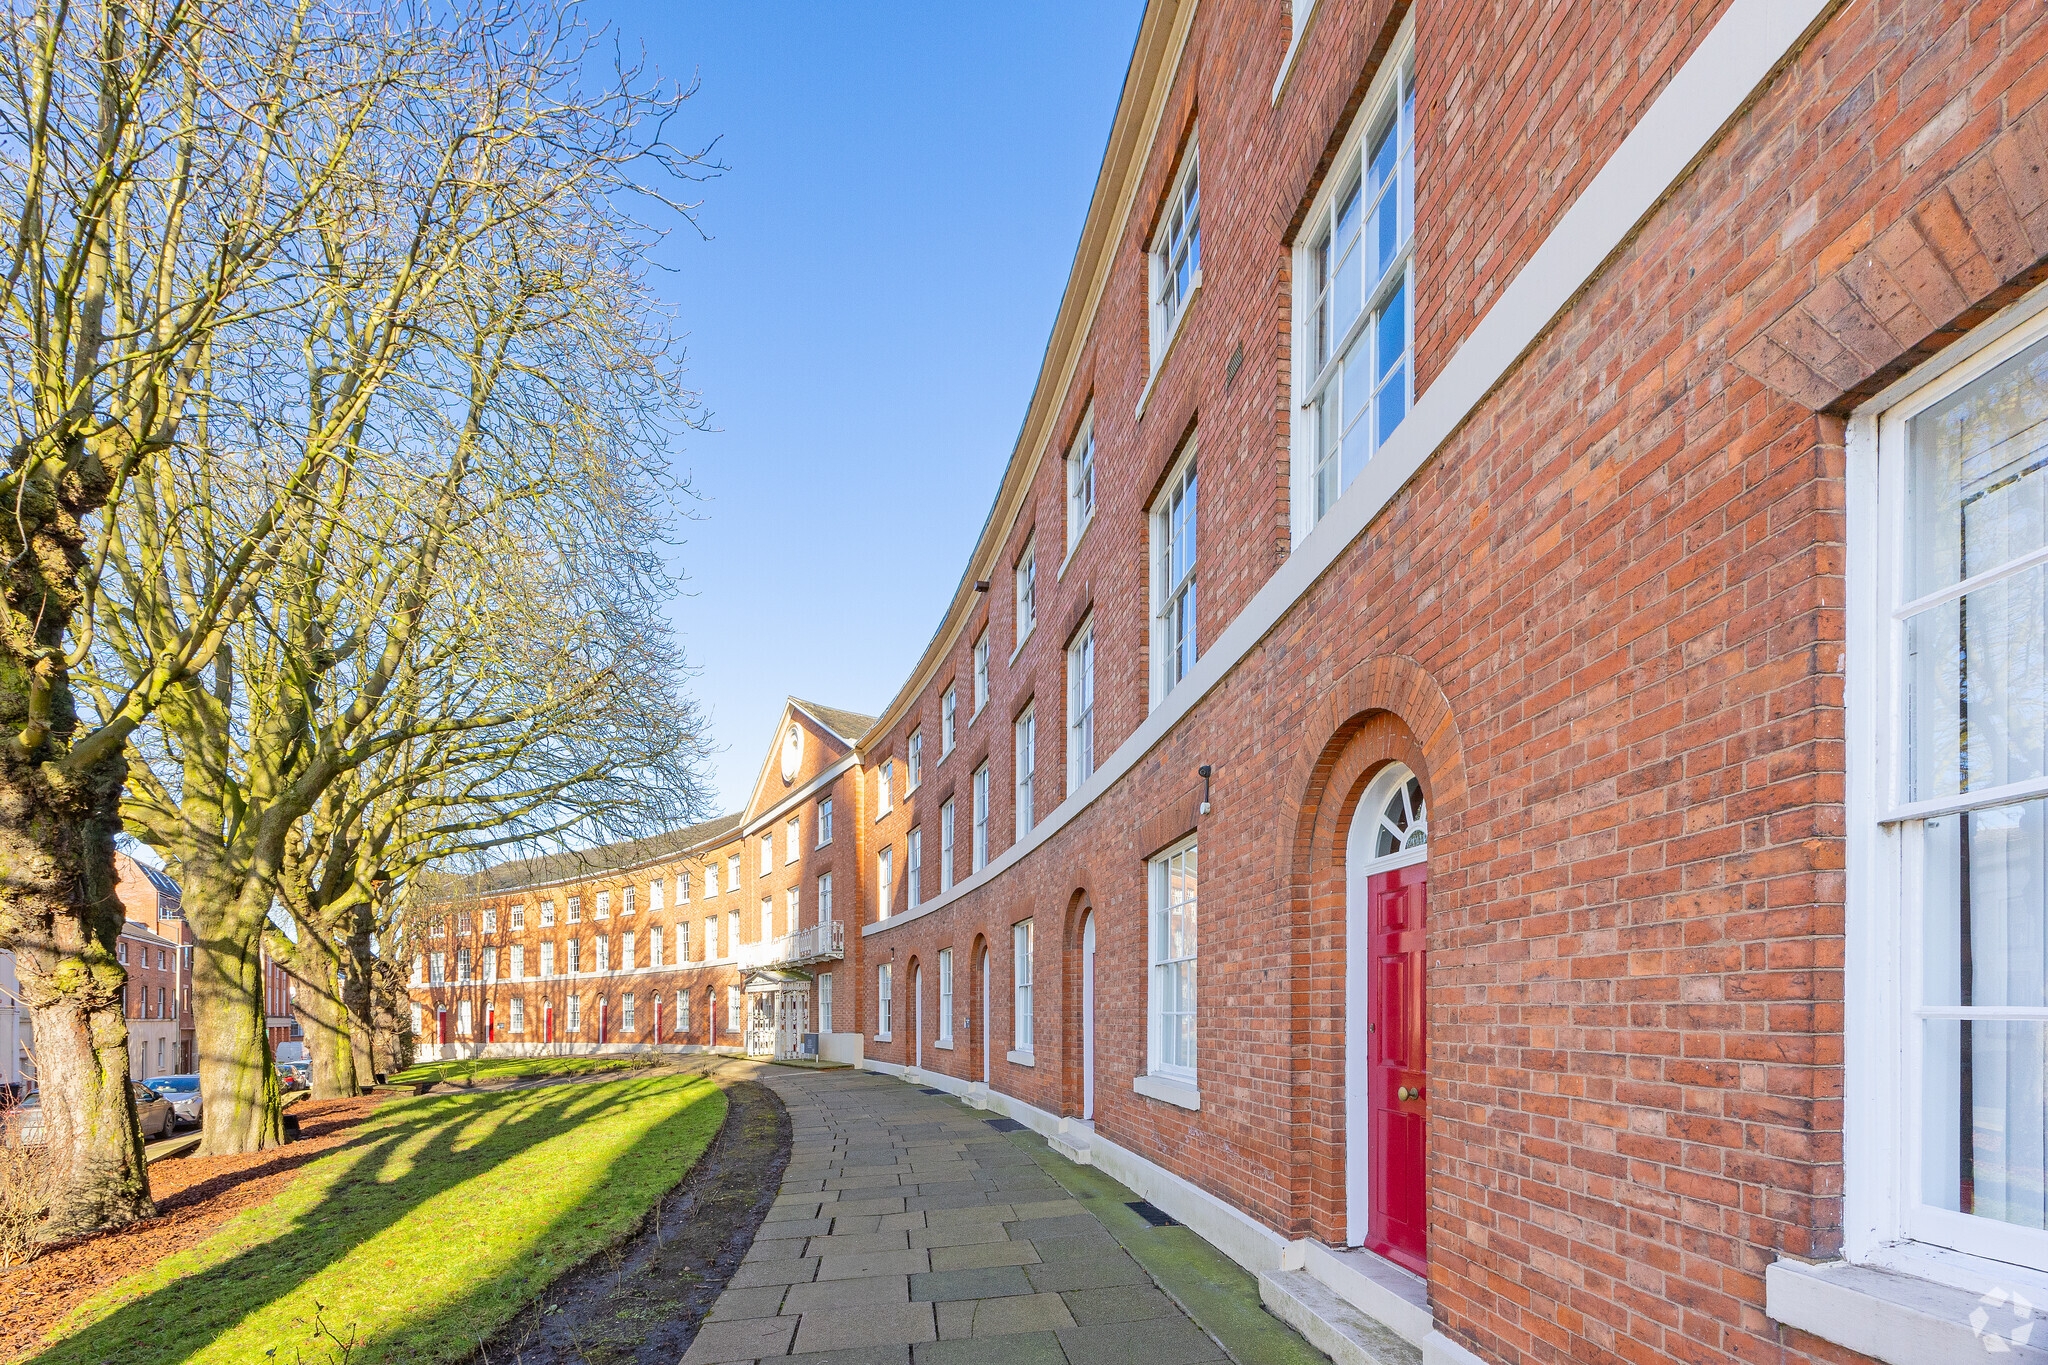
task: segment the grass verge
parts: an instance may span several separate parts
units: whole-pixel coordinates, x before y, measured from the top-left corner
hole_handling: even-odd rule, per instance
[[[560,1057],[502,1058],[473,1058],[418,1065],[391,1078],[393,1084],[401,1085],[443,1081],[476,1083],[515,1080],[553,1076],[571,1076],[643,1068],[661,1063],[664,1058],[645,1056],[566,1056]]]
[[[59,1327],[35,1365],[163,1365],[196,1363],[460,1361],[564,1272],[631,1233],[659,1197],[687,1173],[723,1122],[726,1098],[707,1077],[677,1074],[584,1085],[398,1100],[383,1106],[351,1143],[313,1162],[277,1200],[238,1215],[210,1238],[87,1302]]]

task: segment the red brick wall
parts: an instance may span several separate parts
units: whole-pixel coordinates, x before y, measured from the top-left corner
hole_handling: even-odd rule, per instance
[[[2046,128],[2035,129],[2048,27],[2035,11],[1987,5],[1859,4],[1838,9],[1477,412],[1214,693],[1107,795],[993,885],[867,940],[869,960],[930,963],[953,947],[966,1011],[978,942],[992,945],[994,1087],[1054,1112],[1076,1113],[1078,913],[1097,914],[1097,1129],[1293,1236],[1339,1239],[1343,1224],[1343,844],[1362,785],[1389,758],[1417,766],[1434,801],[1430,872],[1431,1295],[1440,1326],[1492,1358],[1510,1361],[1848,1359],[1763,1318],[1762,1271],[1778,1253],[1825,1257],[1840,1244],[1842,954],[1841,429],[1833,414],[2042,275]],[[1145,716],[1145,506],[1191,428],[1201,448],[1205,646],[1275,568],[1286,540],[1287,235],[1396,16],[1386,6],[1326,7],[1277,113],[1270,92],[1285,34],[1277,6],[1204,7],[1060,430],[1094,401],[1100,487],[1098,519],[1060,579],[1062,471],[1047,460],[993,582],[994,700],[920,796],[876,829],[891,841],[958,792],[964,860],[967,776],[986,750],[993,774],[992,856],[1011,843],[1009,717],[1037,696],[1043,811],[1061,791],[1064,633],[1092,604],[1098,637],[1098,752],[1107,755]],[[1460,6],[1420,10],[1418,342],[1425,385],[1719,12],[1720,6]],[[1192,823],[1202,845],[1201,1112],[1137,1096],[1129,1082],[1144,1066],[1145,856]],[[1142,252],[1184,128],[1199,121],[1205,181],[1204,284],[1148,400]],[[1037,922],[1036,1066],[1008,1063],[1010,923]],[[1041,551],[1038,635],[1012,666],[1008,564],[1034,519]],[[939,688],[966,677],[979,618],[885,742],[896,753],[914,723],[937,735]],[[978,1079],[975,1026],[954,1053],[924,1049],[927,1068]],[[869,1055],[910,1060],[908,972],[899,968],[896,1038]],[[1202,763],[1215,767],[1213,813],[1184,816]]]

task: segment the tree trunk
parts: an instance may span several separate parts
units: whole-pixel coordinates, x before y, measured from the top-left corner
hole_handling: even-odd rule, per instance
[[[52,1180],[52,1208],[38,1235],[51,1241],[112,1228],[155,1214],[129,1082],[129,1038],[122,1002],[127,976],[115,953],[124,918],[114,888],[113,845],[118,795],[127,765],[118,753],[91,766],[83,780],[62,776],[57,763],[22,763],[6,739],[0,737],[0,941],[16,953],[20,994],[30,1016]],[[23,694],[0,685],[0,714],[21,706]],[[71,719],[68,693],[55,704],[65,722]]]
[[[234,927],[218,921],[239,916],[187,911],[197,939],[194,978],[195,1029],[200,1043],[199,1072],[205,1119],[200,1155],[229,1155],[258,1151],[283,1144],[282,1121],[273,1057],[265,1024],[260,936],[232,932]]]
[[[293,1006],[302,1026],[309,1062],[311,1099],[320,1100],[354,1096],[358,1089],[351,1021],[338,984],[338,959],[320,934],[303,931],[287,969],[299,986]]]
[[[368,916],[359,912],[354,917],[353,930],[345,942],[347,953],[341,997],[347,1015],[353,1050],[353,1060],[357,1085],[367,1084],[380,1069],[376,1061],[376,1025],[373,1006],[373,988],[376,960],[371,950],[372,936]]]

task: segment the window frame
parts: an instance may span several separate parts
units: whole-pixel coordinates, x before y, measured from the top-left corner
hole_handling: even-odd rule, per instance
[[[940,807],[940,892],[942,896],[951,891],[955,884],[954,858],[956,850],[957,810],[955,798],[950,793]]]
[[[1079,789],[1095,772],[1094,697],[1095,693],[1093,624],[1091,611],[1074,633],[1067,649],[1067,677],[1066,791],[1069,796]]]
[[[1199,837],[1190,837],[1179,841],[1148,861],[1147,876],[1146,981],[1147,1074],[1191,1086],[1198,1084],[1198,1068],[1192,1060],[1187,1063],[1165,1061],[1162,1046],[1162,994],[1159,984],[1162,970],[1183,962],[1190,964],[1190,999],[1199,1002],[1200,991]],[[1196,853],[1196,894],[1191,898],[1194,908],[1194,951],[1187,956],[1165,959],[1159,954],[1160,919],[1172,911],[1166,894],[1173,859]],[[1198,1004],[1192,1011],[1199,1027]],[[1199,1039],[1192,1046],[1199,1057]]]
[[[1065,555],[1060,570],[1061,576],[1095,518],[1098,493],[1094,423],[1092,402],[1084,412],[1065,459],[1066,489],[1066,534]]]
[[[1338,169],[1324,179],[1292,247],[1295,334],[1292,340],[1289,485],[1293,544],[1299,544],[1347,492],[1340,455],[1335,496],[1320,510],[1317,458],[1321,435],[1317,408],[1323,394],[1339,380],[1354,346],[1375,344],[1378,314],[1395,293],[1405,289],[1402,383],[1403,410],[1394,430],[1411,415],[1415,404],[1414,343],[1415,303],[1414,118],[1404,112],[1413,102],[1416,56],[1413,14],[1399,27],[1388,58],[1380,65],[1330,164]],[[1409,117],[1407,159],[1403,160],[1397,143],[1394,194],[1406,200],[1407,233],[1388,268],[1366,293],[1357,315],[1346,326],[1343,335],[1330,337],[1328,358],[1318,364],[1317,328],[1321,325],[1322,288],[1318,283],[1318,257],[1332,228],[1335,210],[1364,173],[1364,159],[1374,133],[1382,129],[1389,114],[1397,124]],[[1377,424],[1377,403],[1369,403],[1359,422]],[[1365,250],[1364,234],[1370,221],[1362,205],[1358,251]],[[1385,442],[1369,434],[1368,464]],[[1382,368],[1368,356],[1369,380]]]
[[[953,1042],[952,1020],[954,984],[953,963],[953,950],[949,947],[938,950],[938,1005],[939,1011],[936,1041],[939,1046],[951,1048]]]
[[[823,848],[830,846],[833,838],[832,820],[833,812],[833,799],[829,796],[820,798],[816,823],[818,828],[818,841],[816,847]]]
[[[990,629],[985,625],[972,646],[972,677],[973,709],[970,718],[970,724],[986,709],[991,693]]]
[[[885,962],[877,966],[877,1024],[876,1041],[885,1042],[893,1040],[893,963]]]
[[[1850,415],[1845,445],[1848,608],[1844,660],[1879,659],[1878,667],[1845,667],[1847,847],[1843,1258],[1925,1275],[1974,1290],[1990,1291],[2023,1282],[2030,1294],[2048,1290],[2048,1231],[1927,1205],[1922,1198],[1925,1118],[1922,1022],[1935,1017],[1962,1017],[1955,1007],[1921,1005],[1924,929],[1921,867],[1927,821],[1964,810],[1977,811],[2041,799],[2048,777],[1922,800],[1909,800],[1899,754],[1906,732],[1904,610],[1926,604],[1909,600],[1905,584],[1909,421],[2048,337],[2048,290],[2038,290],[1958,340]],[[2035,549],[1962,583],[2015,576],[2044,552]],[[2013,1019],[2020,1007],[1986,1007]],[[1954,584],[1942,593],[1959,600]]]
[[[1151,708],[1155,710],[1200,662],[1199,554],[1200,536],[1200,502],[1196,438],[1190,438],[1162,485],[1162,491],[1148,511],[1150,534],[1148,542],[1150,602],[1149,619]],[[1168,656],[1169,616],[1184,596],[1190,600],[1192,657],[1183,668],[1177,642],[1170,660]],[[1174,548],[1172,527],[1178,495],[1193,505],[1184,521],[1193,550],[1187,558],[1185,571],[1168,583]]]
[[[1014,748],[1013,765],[1013,810],[1014,840],[1020,842],[1029,836],[1035,823],[1036,725],[1035,701],[1026,704],[1013,723]]]
[[[922,735],[921,726],[912,731],[906,741],[906,778],[905,795],[907,796],[917,790],[922,784]]]
[[[1147,301],[1150,324],[1149,375],[1158,374],[1202,285],[1199,149],[1198,130],[1190,128],[1169,189],[1162,198],[1158,224],[1147,247],[1148,275]],[[1179,256],[1178,246],[1185,246],[1190,259],[1187,285],[1169,300],[1165,290],[1177,274],[1169,256]],[[1180,227],[1192,219],[1192,228],[1184,235],[1175,235]]]
[[[785,866],[798,862],[801,856],[801,814],[792,814],[785,822]]]
[[[1035,532],[1027,536],[1023,547],[1013,566],[1013,579],[1015,619],[1015,643],[1009,660],[1013,663],[1035,631],[1037,623],[1036,600],[1036,553]]]
[[[990,766],[986,760],[975,771],[973,777],[971,846],[971,874],[977,874],[986,867],[989,860],[988,826],[990,817],[991,791]]]
[[[912,826],[906,837],[906,855],[905,880],[907,908],[914,910],[921,905],[922,839],[921,826]]]
[[[952,753],[957,743],[957,683],[949,683],[941,697],[941,735],[942,749],[940,757],[942,761]]]
[[[892,757],[884,760],[876,769],[877,781],[877,807],[874,819],[879,821],[893,812],[894,765]]]
[[[821,926],[832,922],[833,916],[832,893],[832,872],[820,873],[817,879],[818,922]]]
[[[1034,961],[1034,944],[1033,919],[1028,917],[1012,925],[1013,983],[1013,1047],[1016,1052],[1028,1054],[1033,1053],[1034,1023],[1032,1010]]]
[[[888,919],[892,916],[893,884],[893,845],[885,845],[876,851],[876,879],[878,910],[878,921]]]

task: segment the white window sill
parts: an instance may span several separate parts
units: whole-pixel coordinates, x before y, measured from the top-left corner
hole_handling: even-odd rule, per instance
[[[889,1042],[893,1041],[893,1034],[889,1032],[877,1032],[874,1036],[875,1041],[880,1042]]]
[[[1144,416],[1158,379],[1164,370],[1201,289],[1202,275],[1198,268],[1193,282],[1175,320],[1171,331],[1158,349],[1158,354],[1136,406],[1135,417],[1141,420]]]
[[[1012,1050],[1007,1053],[1007,1059],[1010,1063],[1023,1066],[1035,1066],[1035,1062],[1033,1052],[1029,1050]]]
[[[2009,1266],[2013,1285],[1995,1284],[1982,1293],[1898,1269],[1836,1261],[1812,1264],[1780,1258],[1766,1272],[1766,1313],[1770,1318],[1891,1365],[1935,1365],[1993,1354],[2016,1365],[2048,1365],[2048,1343],[2030,1344],[2033,1308],[2023,1318],[2014,1311],[2015,1295],[2034,1303],[2039,1277]]]
[[[935,1048],[942,1050],[950,1051],[954,1050],[954,1042],[949,1038],[941,1038],[935,1040],[933,1044]]]
[[[1191,1082],[1154,1074],[1145,1074],[1134,1077],[1133,1088],[1138,1094],[1198,1112],[1202,1108],[1199,1088]]]

